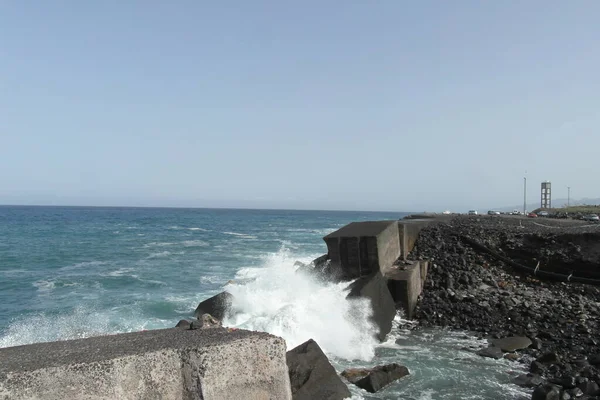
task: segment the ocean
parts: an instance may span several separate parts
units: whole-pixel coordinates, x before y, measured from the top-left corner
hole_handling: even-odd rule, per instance
[[[311,338],[321,346],[339,372],[348,367],[371,366],[394,362],[407,366],[412,374],[374,395],[350,386],[354,399],[529,399],[529,392],[510,383],[512,378],[523,372],[522,365],[506,360],[491,360],[473,354],[484,342],[467,333],[435,329],[407,329],[415,324],[404,320],[399,313],[395,327],[384,344],[373,340],[373,326],[368,323],[369,305],[365,300],[346,300],[346,284],[324,284],[295,273],[295,261],[308,262],[326,252],[323,236],[352,221],[401,219],[404,213],[264,210],[70,207],[0,206],[0,347],[135,331],[172,327],[181,319],[191,319],[198,303],[226,289],[235,295],[234,308],[237,314],[223,322],[228,326],[265,331],[284,337],[289,349]]]

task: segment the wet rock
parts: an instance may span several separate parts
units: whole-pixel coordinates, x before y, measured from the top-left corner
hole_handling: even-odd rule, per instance
[[[517,385],[522,387],[531,388],[536,387],[544,382],[542,378],[538,375],[533,374],[529,373],[531,374],[526,374],[520,375],[514,379],[513,378],[513,383]]]
[[[224,319],[231,306],[233,295],[227,292],[222,292],[208,299],[201,302],[197,307],[194,314],[195,314],[196,319],[204,314],[209,314],[216,318],[220,320]]]
[[[490,347],[479,350],[476,354],[481,356],[490,358],[499,359],[503,358],[503,354],[502,350],[498,347],[490,346]]]
[[[527,337],[520,337],[517,336],[513,337],[508,337],[500,339],[496,339],[492,341],[493,346],[498,347],[503,351],[508,352],[512,352],[520,349],[524,349],[530,346],[533,342]]]
[[[545,372],[546,368],[546,366],[538,361],[533,361],[530,365],[530,372],[534,373],[535,374],[542,374]]]
[[[545,384],[539,386],[535,388],[532,395],[531,400],[561,400],[560,398],[561,392],[557,386],[549,384]]]
[[[347,387],[337,374],[337,373],[321,349],[315,341],[311,339],[286,353],[287,364],[289,373],[293,400],[306,400],[319,399],[340,400],[351,397],[351,394]]]
[[[378,270],[377,272],[368,276],[358,279],[350,285],[350,292],[346,298],[353,298],[362,297],[370,300],[373,311],[372,321],[379,327],[378,340],[383,341],[392,328],[392,322],[396,315],[396,309],[394,301],[387,286],[387,281]]]
[[[180,320],[175,327],[178,328],[188,330],[186,329],[190,329],[190,322],[186,320]]]
[[[379,366],[368,369],[348,369],[342,372],[342,376],[355,385],[371,393],[375,393],[391,383],[405,376],[409,375],[409,371],[406,367],[395,363],[390,365]]]

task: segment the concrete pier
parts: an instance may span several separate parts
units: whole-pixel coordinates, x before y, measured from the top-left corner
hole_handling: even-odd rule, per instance
[[[34,344],[0,349],[0,399],[47,400],[79,399],[96,400],[202,399],[207,400],[243,399],[258,400],[292,399],[286,360],[286,345],[284,339],[264,333],[218,328],[203,330],[184,330],[173,328],[66,341]]]
[[[417,240],[421,230],[431,224],[439,221],[434,218],[422,218],[397,221],[379,221],[353,222],[324,237],[328,250],[328,256],[333,266],[339,271],[338,275],[343,279],[354,279],[372,275],[379,271],[387,281],[388,288],[397,308],[403,308],[408,319],[412,318],[418,298],[422,291],[426,277],[428,262],[422,261],[401,262],[407,260]]]
[[[368,221],[366,222],[353,222],[324,237],[328,250],[329,258],[332,264],[340,269],[344,279],[353,279],[371,274],[381,269],[381,265],[390,265],[397,260],[401,252],[398,225],[398,221]]]

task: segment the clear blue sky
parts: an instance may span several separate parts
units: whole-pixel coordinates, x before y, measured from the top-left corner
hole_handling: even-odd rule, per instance
[[[201,2],[197,1],[6,1],[0,2],[0,204],[48,204],[243,207],[390,210],[451,210],[521,204],[523,175],[527,170],[530,200],[539,198],[539,181],[552,180],[555,197],[566,197],[566,187],[571,185],[573,198],[600,197],[600,1],[561,1],[258,1]]]

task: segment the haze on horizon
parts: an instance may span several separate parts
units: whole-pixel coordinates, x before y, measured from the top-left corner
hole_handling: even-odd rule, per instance
[[[551,180],[555,198],[565,198],[570,185],[572,198],[600,198],[597,174],[600,143],[600,54],[596,48],[600,40],[600,2],[589,0],[574,2],[545,1],[365,2],[307,2],[235,1],[224,4],[184,1],[177,3],[131,1],[0,2],[0,204],[101,205],[379,210],[405,211],[483,208],[522,204],[523,175],[527,172],[530,203],[538,199],[540,181]]]

